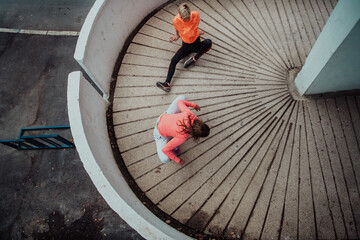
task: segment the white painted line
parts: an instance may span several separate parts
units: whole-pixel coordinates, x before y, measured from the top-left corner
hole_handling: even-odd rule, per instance
[[[18,29],[14,29],[0,28],[0,32],[11,33],[19,33],[20,30]]]
[[[51,35],[64,36],[78,36],[79,34],[79,32],[73,31],[48,31],[47,35]]]
[[[46,35],[47,33],[47,31],[43,30],[27,30],[23,29],[18,32],[22,34],[26,34],[41,35]]]
[[[16,33],[25,34],[40,35],[59,36],[79,36],[79,33],[81,32],[75,31],[67,31],[43,30],[38,30],[20,29],[1,28],[0,29],[0,33]]]

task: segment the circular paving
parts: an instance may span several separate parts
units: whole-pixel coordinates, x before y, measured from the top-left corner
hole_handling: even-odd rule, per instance
[[[172,2],[160,10],[145,23],[134,37],[125,54],[118,75],[113,103],[113,123],[118,146],[125,165],[138,186],[157,207],[177,221],[201,233],[228,238],[292,238],[313,239],[360,238],[360,199],[359,192],[360,172],[359,152],[360,134],[360,97],[355,95],[329,98],[305,99],[292,97],[291,82],[295,73],[300,69],[337,2],[333,0],[266,0],[195,0],[189,2],[192,9],[200,12],[201,22],[199,28],[205,31],[203,37],[213,40],[212,49],[201,57],[194,65],[184,70],[182,62],[177,65],[170,93],[165,93],[155,86],[156,81],[165,81],[170,60],[180,46],[180,41],[170,44],[169,39],[174,33],[172,21],[180,1]],[[187,162],[182,168],[174,162],[163,164],[158,159],[152,133],[157,118],[178,95],[185,95],[189,101],[196,102],[202,109],[197,113],[211,128],[210,136],[196,143],[190,139],[180,147],[182,152],[180,158]]]

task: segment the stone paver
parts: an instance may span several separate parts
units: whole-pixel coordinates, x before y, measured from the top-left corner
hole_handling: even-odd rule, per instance
[[[294,100],[288,88],[288,71],[301,67],[335,6],[338,1],[248,0],[194,0],[189,2],[193,9],[199,11],[202,20],[199,27],[207,33],[201,37],[213,39],[213,47],[193,66],[185,70],[179,62],[172,83],[171,93],[166,93],[154,87],[157,81],[164,81],[170,60],[180,43],[169,43],[168,39],[174,32],[172,20],[181,1],[170,3],[151,17],[142,27],[131,42],[123,59],[118,75],[113,104],[113,117],[117,143],[126,166],[138,186],[158,208],[179,222],[201,233],[228,238],[261,239],[281,238],[300,239],[355,239],[360,237],[359,189],[360,173],[359,159],[360,133],[360,97],[355,95]],[[189,140],[181,146],[182,153],[180,157],[187,162],[182,168],[174,162],[163,164],[158,160],[152,134],[156,119],[163,112],[176,96],[181,94],[186,95],[187,99],[200,105],[202,109],[198,114],[211,128],[211,135],[197,143]]]

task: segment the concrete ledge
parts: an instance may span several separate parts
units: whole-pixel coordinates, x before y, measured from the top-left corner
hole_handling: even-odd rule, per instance
[[[106,114],[107,102],[98,95],[95,90],[84,78],[80,72],[71,72],[68,78],[68,91],[67,95],[68,101],[68,111],[71,130],[75,143],[78,152],[86,170],[97,189],[107,202],[112,209],[143,237],[147,239],[190,239],[188,236],[174,229],[162,221],[154,215],[140,202],[127,184],[116,164],[109,141],[106,123]]]
[[[92,80],[103,93],[105,100],[109,95],[111,76],[118,56],[126,40],[130,34],[146,16],[159,6],[167,2],[169,0],[151,0],[153,1],[139,0],[135,1],[129,0],[97,0],[94,4],[87,17],[81,30],[75,52],[74,57],[86,72]]]

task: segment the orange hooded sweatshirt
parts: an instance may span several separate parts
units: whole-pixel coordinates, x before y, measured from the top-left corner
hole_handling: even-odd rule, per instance
[[[195,11],[191,11],[190,18],[191,19],[187,22],[183,21],[183,20],[179,14],[178,14],[174,17],[173,22],[175,29],[179,32],[181,40],[184,42],[189,44],[195,42],[195,41],[199,36],[199,31],[198,26],[200,22],[200,18],[199,13]]]

